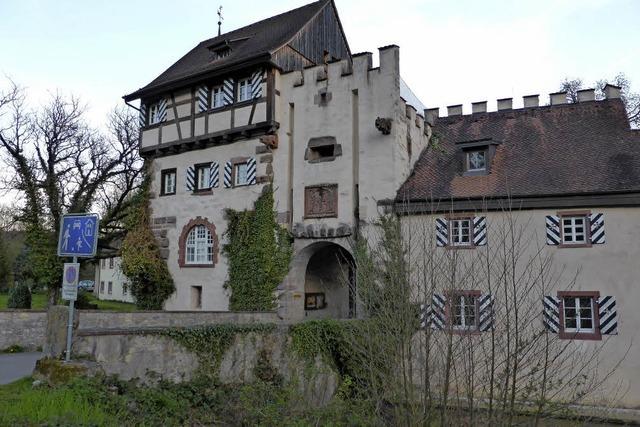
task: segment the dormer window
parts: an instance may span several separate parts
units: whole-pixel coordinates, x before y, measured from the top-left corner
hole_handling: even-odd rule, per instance
[[[456,145],[460,151],[461,157],[459,157],[463,176],[486,175],[490,173],[493,159],[496,153],[497,146],[501,143],[490,138],[485,138],[481,139],[456,142]]]
[[[466,172],[482,172],[486,171],[486,150],[475,150],[466,152]]]
[[[216,60],[229,56],[231,53],[231,49],[227,47],[223,48],[221,48],[217,50],[214,51],[214,60]]]

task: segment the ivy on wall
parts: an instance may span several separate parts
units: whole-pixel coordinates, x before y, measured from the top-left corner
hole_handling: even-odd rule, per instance
[[[121,256],[122,260],[121,267],[122,271],[129,280],[129,288],[138,308],[146,310],[161,310],[165,302],[175,290],[174,283],[165,261],[161,256],[155,237],[150,226],[149,191],[151,177],[149,173],[145,170],[145,180],[140,190],[135,196],[126,220],[127,233],[122,245]]]
[[[210,378],[216,378],[223,356],[233,343],[237,335],[245,335],[251,333],[255,333],[264,334],[272,332],[276,329],[276,324],[259,324],[247,325],[225,324],[218,324],[216,325],[210,325],[186,328],[175,328],[163,329],[155,333],[171,338],[183,346],[197,355],[200,363],[199,369],[201,374]]]
[[[226,234],[228,242],[222,249],[229,262],[229,275],[224,287],[231,291],[230,302],[230,309],[236,311],[269,311],[276,308],[275,291],[278,285],[287,274],[293,251],[291,238],[287,230],[277,223],[275,214],[273,189],[269,186],[255,203],[253,211],[236,211],[229,209],[226,212],[229,224]]]

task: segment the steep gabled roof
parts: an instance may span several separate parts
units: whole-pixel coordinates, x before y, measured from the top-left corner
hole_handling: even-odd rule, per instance
[[[332,0],[321,0],[269,18],[201,42],[195,47],[150,83],[123,98],[128,101],[160,91],[187,80],[221,72],[230,71],[252,61],[267,62],[271,60],[272,54],[292,40],[305,26],[309,22],[326,7],[334,7]],[[211,48],[226,45],[231,48],[231,54],[222,58],[217,58]]]
[[[430,202],[487,198],[552,196],[640,192],[640,131],[630,129],[623,103],[618,99],[597,101],[439,118],[433,128],[438,141],[438,148],[427,148],[421,155],[412,173],[397,193],[397,200],[426,201]],[[488,139],[499,142],[488,175],[463,176],[463,154],[458,143]]]

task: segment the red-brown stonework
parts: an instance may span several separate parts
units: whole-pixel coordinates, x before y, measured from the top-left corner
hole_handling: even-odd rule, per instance
[[[216,229],[214,224],[208,221],[208,219],[199,216],[194,219],[192,219],[184,226],[180,235],[179,242],[178,263],[180,268],[213,268],[218,262],[218,258],[219,246],[218,237],[216,233]],[[208,228],[212,236],[213,242],[213,264],[186,264],[185,260],[186,254],[186,243],[187,237],[192,228],[199,225],[203,225]]]

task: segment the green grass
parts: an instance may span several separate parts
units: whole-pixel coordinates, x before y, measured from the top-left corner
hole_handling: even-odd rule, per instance
[[[136,311],[137,309],[136,304],[127,303],[116,301],[111,301],[99,300],[94,294],[88,294],[90,302],[98,305],[98,310],[103,310],[127,312]],[[32,294],[32,309],[37,310],[42,310],[46,309],[48,295],[45,293],[39,292]],[[8,295],[7,293],[0,293],[0,310],[7,309]],[[65,301],[61,301],[61,304],[65,305],[69,304]]]
[[[0,426],[10,425],[85,426],[160,426],[225,425],[312,426],[365,426],[376,425],[370,405],[337,399],[325,408],[314,409],[305,404],[297,388],[261,382],[244,385],[217,385],[203,378],[180,384],[161,382],[155,387],[145,387],[107,377],[86,378],[78,377],[65,384],[53,386],[44,385],[34,388],[31,384],[33,379],[24,379],[6,386],[0,386]]]
[[[80,393],[81,389],[66,386],[55,388],[44,387],[32,388],[32,378],[27,378],[5,386],[0,386],[0,425],[68,425],[98,425],[102,426],[117,425],[111,414],[109,414],[102,403],[89,400],[91,396],[86,396]]]

